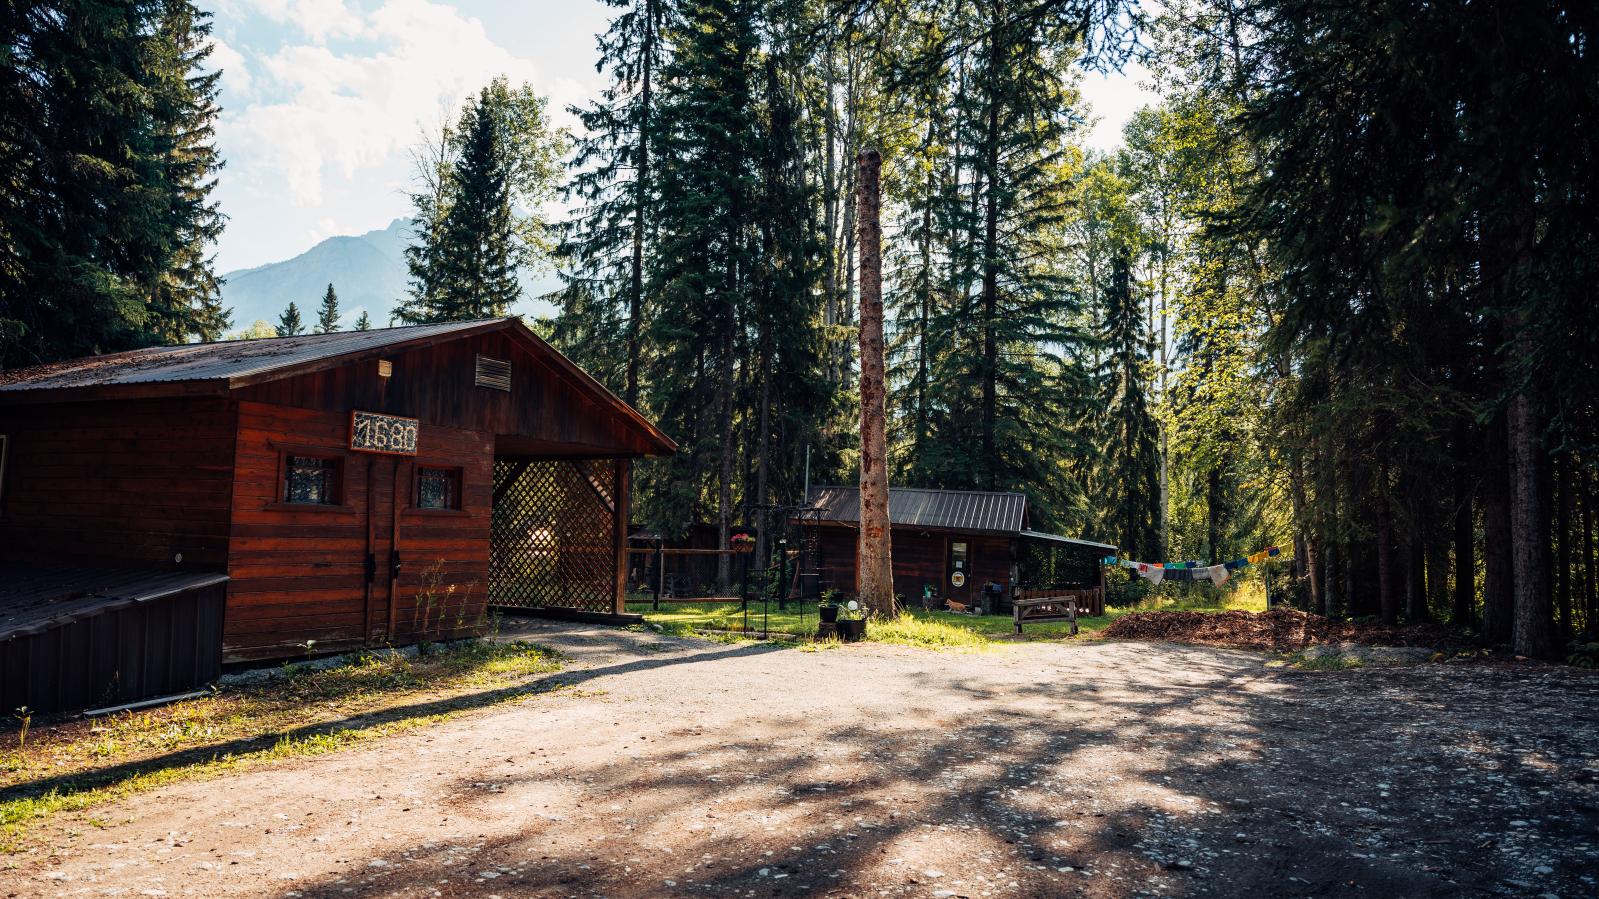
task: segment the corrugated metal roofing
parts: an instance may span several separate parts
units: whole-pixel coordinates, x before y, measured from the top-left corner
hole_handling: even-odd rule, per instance
[[[890,524],[917,527],[932,527],[958,530],[1015,533],[1023,529],[1026,518],[1026,497],[1021,493],[941,490],[891,487],[889,500]],[[812,487],[807,505],[823,507],[823,520],[854,522],[858,520],[859,504],[859,488],[836,486]]]
[[[0,640],[38,632],[69,623],[86,615],[171,595],[228,581],[228,575],[209,572],[180,572],[146,569],[97,568],[78,565],[34,565],[0,564]]]
[[[507,318],[378,329],[149,348],[55,363],[38,367],[0,372],[0,392],[7,392],[146,383],[229,380],[427,338],[491,325]]]

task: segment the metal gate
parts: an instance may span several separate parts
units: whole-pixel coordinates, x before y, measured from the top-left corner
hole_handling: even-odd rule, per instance
[[[557,608],[604,613],[613,612],[616,578],[615,502],[610,460],[496,460],[494,468],[489,593],[490,605],[518,608]]]

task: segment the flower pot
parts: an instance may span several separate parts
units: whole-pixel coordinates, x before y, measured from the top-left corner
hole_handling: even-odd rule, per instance
[[[864,639],[866,624],[865,619],[842,620],[837,623],[839,635],[843,642],[858,642]]]
[[[835,605],[820,605],[818,611],[820,621],[829,623],[836,622],[838,618],[839,607]]]

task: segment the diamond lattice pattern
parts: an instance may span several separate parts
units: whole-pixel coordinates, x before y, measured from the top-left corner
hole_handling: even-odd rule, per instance
[[[489,599],[493,605],[524,608],[562,608],[598,612],[613,612],[616,562],[614,524],[608,478],[610,462],[603,460],[495,460]]]

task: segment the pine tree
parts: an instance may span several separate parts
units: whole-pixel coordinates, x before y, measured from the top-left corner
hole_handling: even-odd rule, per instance
[[[318,321],[314,333],[330,333],[340,330],[339,325],[340,316],[338,299],[333,284],[329,283],[322,299],[318,315]]]
[[[370,330],[372,326],[369,314],[364,310],[357,320],[354,326],[354,330],[359,331],[365,331]]]
[[[466,104],[455,127],[444,132],[436,146],[423,149],[418,165],[422,187],[414,196],[419,241],[407,253],[413,293],[394,313],[400,321],[411,323],[467,320],[507,315],[520,296],[519,270],[539,264],[551,250],[547,229],[538,211],[550,198],[560,170],[559,159],[564,150],[564,136],[548,126],[545,101],[526,85],[512,89],[504,78],[497,78]]]
[[[304,333],[304,326],[297,306],[292,300],[281,315],[275,327],[276,337],[287,337],[299,335]]]

